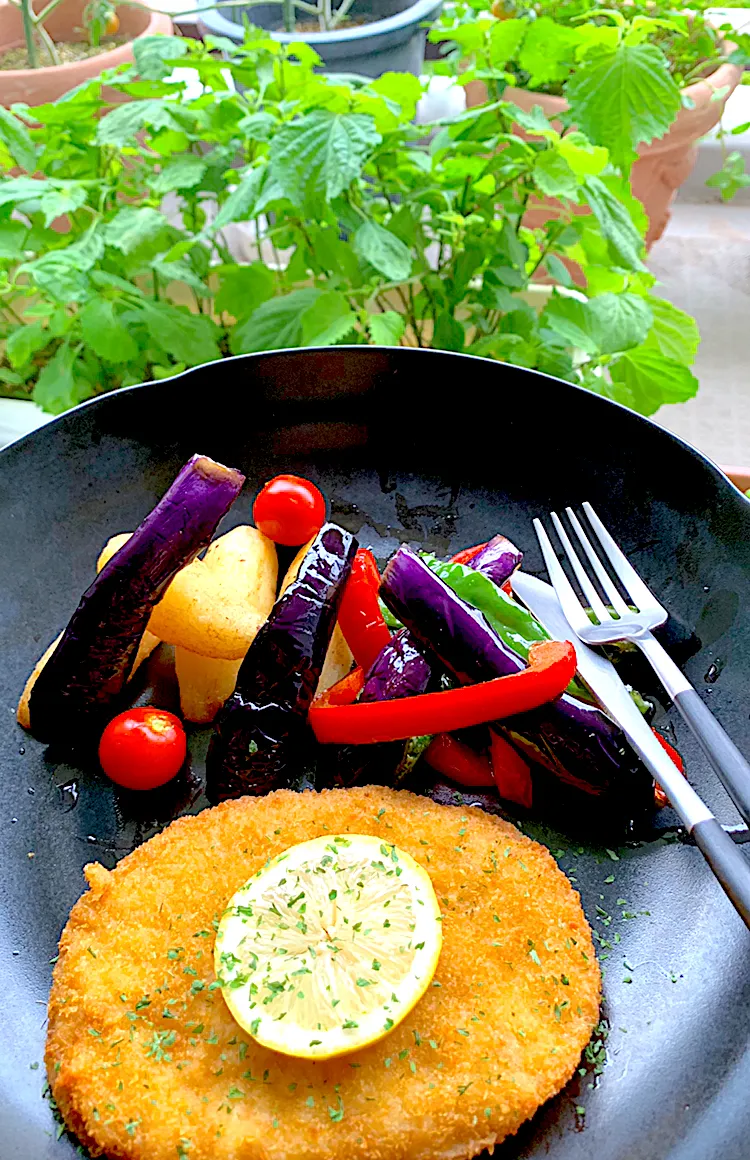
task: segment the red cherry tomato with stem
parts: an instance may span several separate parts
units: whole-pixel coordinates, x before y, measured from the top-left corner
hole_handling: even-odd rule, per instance
[[[326,513],[325,499],[319,489],[309,481],[293,475],[279,475],[264,485],[255,500],[253,507],[253,518],[258,529],[274,542],[287,546],[297,546],[303,544],[317,533],[325,521]]]
[[[166,711],[148,706],[128,710],[113,718],[105,728],[99,744],[99,758],[103,771],[116,784],[132,790],[148,790],[163,785],[174,777],[182,767],[186,754],[186,737],[182,723],[177,717]]]

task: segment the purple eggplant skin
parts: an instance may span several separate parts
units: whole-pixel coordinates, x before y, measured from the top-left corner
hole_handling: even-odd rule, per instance
[[[613,809],[622,811],[632,817],[641,816],[647,805],[653,810],[653,781],[631,750],[619,728],[599,709],[566,694],[534,711],[497,723],[497,727],[515,745],[567,785],[591,795],[602,795],[611,799]],[[526,665],[491,629],[480,612],[465,603],[407,546],[402,546],[389,562],[382,577],[381,596],[389,608],[462,684],[478,682],[521,671]]]
[[[523,554],[512,542],[502,535],[495,535],[476,555],[466,562],[468,567],[485,575],[499,586],[505,583],[521,565],[523,558]]]
[[[432,674],[431,667],[421,648],[407,629],[400,629],[383,648],[368,672],[358,701],[369,702],[398,699],[423,693],[427,690]],[[398,741],[366,745],[335,746],[335,760],[331,763],[335,785],[347,787],[357,784],[393,784],[394,775],[403,758],[408,742]]]
[[[368,673],[359,701],[374,701],[399,698],[426,692],[431,678],[431,666],[412,634],[405,628],[394,635],[390,643],[384,647]],[[334,782],[343,786],[369,783],[390,784],[404,755],[405,743],[397,742],[366,746],[339,746],[335,765]],[[477,555],[467,562],[467,566],[482,572],[499,585],[505,582],[521,564],[524,555],[504,536],[496,535]]]
[[[361,703],[397,699],[426,692],[431,675],[431,668],[422,650],[405,628],[396,633],[383,648],[368,672],[359,699]]]
[[[313,698],[336,621],[341,596],[358,546],[355,536],[330,522],[322,527],[302,562],[297,578],[277,601],[249,649],[239,671],[236,690],[218,714],[207,757],[207,793],[212,802],[248,794],[261,795],[292,783],[301,769],[305,743],[313,744],[306,718]]]
[[[30,731],[42,741],[77,746],[86,744],[100,731],[110,708],[127,681],[142,636],[154,608],[177,573],[207,547],[218,524],[238,496],[246,477],[206,456],[194,455],[178,474],[167,492],[120,550],[116,552],[83,595],[57,647],[35,682],[30,699]]]

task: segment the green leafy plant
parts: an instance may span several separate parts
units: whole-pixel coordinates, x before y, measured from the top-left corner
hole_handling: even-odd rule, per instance
[[[462,81],[483,80],[499,98],[507,83],[542,93],[564,96],[570,109],[563,123],[576,125],[595,144],[608,148],[612,162],[627,175],[640,146],[664,135],[684,105],[691,105],[682,88],[711,74],[724,59],[745,66],[750,60],[750,36],[714,27],[701,13],[678,10],[664,0],[626,0],[600,8],[593,0],[564,0],[560,3],[497,0],[490,13],[483,0],[472,0],[449,7],[430,33],[432,42],[449,41],[446,57],[437,70],[460,74]],[[724,47],[725,31],[735,46],[730,54]],[[722,100],[728,92],[717,89],[712,99]]]
[[[689,368],[699,339],[691,318],[652,293],[654,279],[643,266],[643,217],[605,150],[578,131],[558,132],[537,108],[527,115],[499,100],[429,128],[412,123],[422,86],[411,74],[390,73],[361,86],[316,73],[317,55],[303,43],[288,50],[260,30],[249,30],[244,46],[156,37],[134,41],[135,63],[88,82],[54,104],[0,115],[0,160],[23,171],[0,180],[0,378],[6,393],[33,398],[48,410],[60,411],[101,391],[162,376],[230,354],[339,343],[431,346],[501,359],[559,376],[647,413],[694,395],[698,385]],[[535,229],[523,224],[527,209],[545,195],[559,199],[548,219]],[[254,253],[245,265],[233,260],[230,235],[239,222]],[[168,78],[177,63],[206,88],[196,97]],[[132,98],[107,110],[106,92]],[[534,285],[541,273],[555,280],[558,290]],[[584,288],[575,289],[569,269],[574,262]]]

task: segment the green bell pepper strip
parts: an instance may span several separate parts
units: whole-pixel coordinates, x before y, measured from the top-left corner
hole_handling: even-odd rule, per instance
[[[462,564],[442,561],[427,553],[420,553],[426,564],[465,601],[480,611],[497,635],[516,653],[526,660],[532,643],[551,639],[549,634],[528,610],[508,595],[487,576]],[[566,691],[578,699],[590,704],[597,703],[588,687],[579,678],[573,678]],[[652,707],[636,689],[626,686],[641,713],[646,716]]]
[[[492,629],[509,648],[526,660],[532,643],[551,639],[549,634],[527,609],[510,597],[487,576],[463,564],[440,561],[431,554],[420,553],[425,562],[457,595],[482,613]],[[580,681],[574,678],[566,691],[586,703],[595,703],[591,693]]]

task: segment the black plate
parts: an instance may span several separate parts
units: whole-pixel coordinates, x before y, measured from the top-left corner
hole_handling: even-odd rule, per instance
[[[0,767],[2,781],[0,973],[4,992],[0,1026],[0,1157],[4,1160],[62,1160],[76,1152],[66,1135],[56,1141],[56,1123],[42,1094],[45,1005],[58,934],[83,886],[82,865],[95,858],[109,865],[177,814],[202,809],[201,780],[206,730],[194,731],[190,774],[165,791],[133,801],[95,773],[61,765],[14,724],[16,699],[38,655],[68,619],[106,537],[134,527],[162,494],[181,464],[196,450],[242,468],[249,482],[227,523],[244,522],[257,484],[279,471],[297,471],[316,480],[330,498],[332,514],[384,558],[403,540],[446,554],[502,530],[526,550],[530,570],[542,567],[529,520],[551,508],[590,498],[672,613],[697,637],[686,670],[739,745],[750,750],[750,504],[699,454],[651,423],[598,397],[535,373],[446,353],[357,347],[245,357],[201,368],[172,380],[111,395],[74,411],[0,454],[0,697],[4,722]],[[499,1155],[608,1160],[746,1160],[750,1152],[750,938],[695,849],[672,834],[609,852],[565,833],[542,833],[581,892],[587,913],[600,938],[605,979],[608,1064],[599,1078],[590,1069],[499,1150]],[[737,823],[736,814],[681,723],[669,716],[694,783],[725,823]]]

